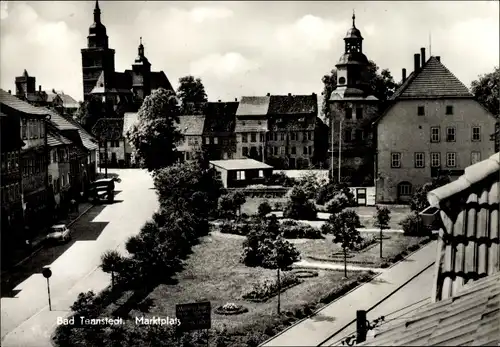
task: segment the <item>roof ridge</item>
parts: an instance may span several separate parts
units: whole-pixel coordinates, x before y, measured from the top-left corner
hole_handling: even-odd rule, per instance
[[[461,192],[489,176],[500,170],[500,152],[497,152],[488,158],[482,161],[467,167],[463,175],[456,180],[433,190],[427,194],[427,199],[430,205],[434,207],[439,207],[441,201],[447,199],[456,194]]]

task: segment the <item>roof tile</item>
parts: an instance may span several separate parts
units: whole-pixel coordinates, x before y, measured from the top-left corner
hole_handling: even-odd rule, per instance
[[[312,114],[316,116],[318,111],[317,97],[315,93],[311,95],[288,95],[284,96],[280,95],[272,95],[270,98],[268,114],[273,115],[289,115],[296,114],[300,115],[305,114]]]
[[[205,121],[205,116],[201,115],[184,115],[179,117],[179,123],[176,125],[182,135],[189,136],[200,136],[203,134],[203,130]]]
[[[27,114],[32,115],[46,116],[48,114],[45,109],[33,106],[27,102],[21,100],[15,96],[1,89],[0,90],[0,103],[5,105],[20,112]]]
[[[270,101],[270,97],[268,96],[261,97],[253,96],[243,96],[239,104],[236,114],[237,117],[244,116],[266,116],[268,113]]]
[[[236,120],[236,112],[238,108],[239,102],[207,102],[204,112],[205,116],[204,134],[225,135],[234,133]]]
[[[236,133],[247,132],[266,132],[268,129],[268,123],[267,119],[257,120],[245,120],[237,119],[236,122],[235,131]]]

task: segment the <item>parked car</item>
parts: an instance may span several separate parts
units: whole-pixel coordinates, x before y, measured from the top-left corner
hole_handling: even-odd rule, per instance
[[[99,202],[105,200],[109,203],[113,203],[114,199],[115,179],[111,178],[105,178],[103,179],[99,179],[91,183],[89,189],[89,196],[93,203]]]
[[[49,232],[46,237],[46,241],[53,242],[64,242],[68,241],[72,238],[70,229],[64,224],[60,224],[58,225],[54,225],[50,228]]]

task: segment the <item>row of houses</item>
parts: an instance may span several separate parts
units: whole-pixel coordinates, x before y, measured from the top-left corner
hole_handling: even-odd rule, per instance
[[[31,238],[42,227],[50,223],[52,219],[69,207],[69,202],[73,197],[76,201],[85,192],[89,183],[96,178],[97,145],[92,137],[75,121],[70,117],[66,117],[51,109],[43,107],[36,107],[4,90],[0,90],[1,120],[1,152],[2,250],[9,250],[8,244]]]

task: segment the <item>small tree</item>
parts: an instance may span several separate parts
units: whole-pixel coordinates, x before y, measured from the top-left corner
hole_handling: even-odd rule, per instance
[[[322,227],[323,234],[333,234],[333,242],[341,245],[344,255],[344,269],[345,277],[347,277],[347,250],[353,250],[362,240],[359,232],[357,229],[359,222],[359,216],[353,210],[346,210],[336,214],[332,214],[326,223]]]
[[[245,194],[241,191],[235,191],[232,195],[232,200],[234,208],[237,209],[239,217],[240,215],[241,217],[241,211],[242,205],[246,202],[246,198]]]
[[[111,273],[112,285],[112,290],[115,285],[115,273],[120,272],[123,262],[123,258],[118,251],[114,250],[107,250],[101,257],[101,267],[102,271],[107,273]]]
[[[345,209],[345,208],[349,206],[349,200],[347,196],[342,192],[337,192],[330,201],[326,204],[326,208],[328,212],[333,214],[338,213]]]
[[[219,206],[222,217],[226,218],[231,217],[232,217],[235,211],[233,203],[233,198],[231,194],[225,194],[220,197],[219,204]]]
[[[257,213],[259,217],[264,218],[270,213],[272,212],[272,210],[271,206],[267,200],[265,201],[264,201],[259,204]]]
[[[450,177],[446,175],[441,175],[431,180],[433,181],[425,184],[417,189],[413,195],[410,201],[410,209],[418,213],[425,209],[429,204],[427,198],[427,194],[431,191],[450,182]]]
[[[283,214],[285,218],[289,218],[297,220],[315,220],[317,216],[317,210],[315,204],[307,198],[306,193],[301,187],[297,186],[291,189],[289,199],[286,204]]]
[[[383,233],[383,229],[388,229],[390,220],[391,219],[390,214],[390,210],[386,207],[379,207],[377,204],[376,209],[376,214],[374,217],[374,226],[379,228],[380,230],[380,258],[384,257],[383,256],[382,253]]]

